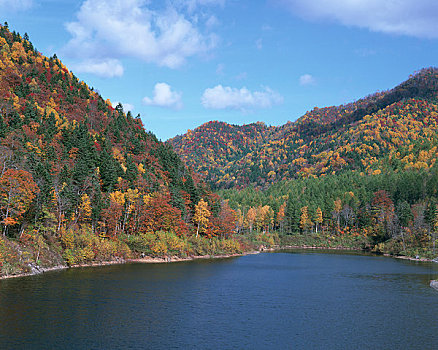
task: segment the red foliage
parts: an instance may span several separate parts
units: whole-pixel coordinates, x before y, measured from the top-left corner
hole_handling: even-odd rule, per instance
[[[178,209],[171,206],[169,202],[171,198],[167,195],[157,194],[151,198],[149,202],[142,207],[140,218],[140,227],[139,229],[140,233],[163,231],[172,231],[180,234],[186,234],[188,230],[187,226],[181,218],[181,211]]]

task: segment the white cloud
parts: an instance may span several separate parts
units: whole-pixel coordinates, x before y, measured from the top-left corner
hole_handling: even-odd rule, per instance
[[[300,76],[299,81],[300,85],[304,86],[313,85],[317,82],[316,81],[314,77],[312,75],[308,74],[303,74],[305,75]]]
[[[270,108],[274,105],[279,104],[283,102],[283,98],[281,95],[267,87],[262,91],[258,91],[252,92],[244,87],[240,89],[229,87],[223,87],[222,85],[218,85],[213,88],[209,88],[205,90],[201,99],[201,103],[205,108],[214,109],[235,109],[244,111],[254,109]]]
[[[153,98],[145,97],[143,99],[143,103],[150,106],[156,106],[176,109],[177,110],[181,109],[183,105],[182,102],[182,94],[179,92],[172,91],[171,86],[165,83],[157,83],[154,88],[153,94]]]
[[[79,59],[119,59],[125,57],[136,58],[148,63],[152,63],[171,68],[176,68],[184,64],[187,58],[197,55],[205,54],[216,45],[217,37],[213,34],[202,34],[200,28],[202,24],[196,16],[185,15],[183,11],[171,2],[166,2],[166,6],[160,10],[151,9],[150,0],[85,0],[76,15],[76,20],[66,24],[66,29],[73,36],[62,51],[67,57]],[[196,4],[203,5],[207,0],[202,1],[198,0]]]
[[[96,60],[90,59],[81,62],[77,64],[71,64],[74,71],[85,73],[89,73],[94,74],[100,77],[107,78],[119,77],[123,75],[124,69],[120,61],[116,59],[108,59]]]
[[[208,28],[209,28],[219,25],[220,22],[219,21],[217,17],[213,15],[211,15],[206,21],[205,23]]]
[[[131,112],[135,109],[134,105],[127,103],[123,103],[119,101],[118,102],[114,102],[112,103],[112,107],[114,108],[120,103],[122,104],[124,112],[127,113],[128,111],[132,111]]]
[[[0,10],[4,12],[13,12],[24,11],[29,9],[34,5],[33,0],[12,0],[14,1],[6,0],[0,0]]]
[[[256,40],[256,47],[259,51],[260,50],[263,48],[263,42],[262,38],[258,38],[260,39]]]
[[[294,13],[311,20],[328,20],[338,22],[344,25],[366,28],[372,31],[429,38],[438,38],[438,1],[434,0],[324,0],[275,0],[287,7]]]
[[[198,8],[202,6],[224,6],[226,0],[177,0],[177,3],[188,8],[189,12],[191,12],[195,11]]]

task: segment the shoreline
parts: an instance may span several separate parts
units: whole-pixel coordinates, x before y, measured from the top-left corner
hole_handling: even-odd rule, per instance
[[[276,248],[270,248],[264,251],[269,251],[293,249],[301,249],[330,250],[350,251],[363,252],[367,252],[372,253],[372,252],[362,249],[347,247],[338,246],[338,247],[311,246],[310,246],[303,245],[305,246],[283,246]],[[393,255],[386,253],[373,253],[377,256],[382,256],[405,260],[421,262],[438,262],[433,259],[421,258],[417,258],[401,255]]]
[[[224,259],[249,255],[253,255],[258,254],[263,251],[254,251],[232,254],[211,255],[193,256],[182,258],[177,256],[165,257],[155,257],[145,256],[144,258],[122,259],[98,262],[92,262],[84,264],[77,264],[69,266],[67,265],[60,265],[52,267],[44,268],[41,267],[37,272],[32,272],[10,275],[0,276],[0,281],[3,280],[14,278],[24,277],[40,275],[48,272],[64,270],[76,268],[97,267],[101,266],[118,265],[133,263],[140,263],[144,264],[155,263],[170,263],[185,262],[199,260],[220,259]]]
[[[204,260],[213,259],[223,259],[243,256],[250,255],[258,254],[262,251],[251,251],[247,252],[233,254],[211,255],[192,256],[183,258],[178,256],[164,257],[150,257],[146,256],[143,258],[127,259],[125,263],[171,263],[191,261],[199,260],[206,259]]]
[[[0,276],[0,280],[2,280],[14,278],[25,277],[39,275],[47,272],[56,271],[67,269],[70,267],[66,265],[59,265],[53,267],[43,268],[41,267],[38,272],[33,272],[25,273],[10,275]]]
[[[84,264],[66,265],[61,265],[45,268],[41,267],[36,272],[32,272],[13,275],[0,276],[0,281],[6,279],[33,276],[43,274],[47,272],[64,270],[74,268],[94,267],[135,263],[150,264],[186,262],[198,260],[223,259],[257,254],[265,252],[272,252],[291,249],[316,250],[352,251],[360,252],[364,253],[366,250],[354,248],[337,246],[339,247],[307,246],[306,245],[300,246],[287,245],[285,246],[275,246],[271,248],[261,247],[257,250],[233,254],[212,255],[192,256],[186,257],[184,258],[176,256],[167,257],[154,257],[146,256],[141,258],[123,259],[109,260],[111,261],[92,262]],[[434,260],[423,258],[418,259],[406,256],[398,256],[387,254],[377,254],[382,256],[405,260],[421,262],[435,262]],[[430,286],[438,291],[438,280],[431,280]]]

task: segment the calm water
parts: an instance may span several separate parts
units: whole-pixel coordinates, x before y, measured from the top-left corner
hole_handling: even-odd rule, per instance
[[[154,265],[138,264],[76,269],[23,278],[0,281],[0,349],[170,349],[177,348],[192,349],[385,349],[438,349],[438,292],[429,287],[429,279],[438,278],[438,264],[408,262],[389,258],[333,253],[292,251],[294,252],[269,253],[230,259]]]

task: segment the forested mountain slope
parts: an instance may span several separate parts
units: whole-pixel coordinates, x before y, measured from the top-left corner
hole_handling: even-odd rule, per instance
[[[222,178],[226,174],[233,171],[232,167],[245,162],[245,157],[249,154],[255,154],[259,151],[260,145],[267,143],[274,127],[268,127],[263,123],[260,122],[241,126],[228,124],[224,122],[210,121],[193,130],[189,130],[185,135],[177,136],[170,141],[176,150],[191,166],[196,167],[198,173],[203,174],[209,179],[215,179]]]
[[[351,170],[368,174],[378,173],[386,169],[430,168],[436,160],[436,155],[438,104],[438,68],[429,68],[422,70],[398,86],[391,90],[374,94],[352,103],[335,107],[315,108],[294,122],[277,127],[268,127],[260,123],[240,126],[217,122],[204,124],[195,130],[169,140],[177,153],[196,170],[202,172],[208,181],[218,188],[245,187],[250,184],[263,187],[281,180],[303,177],[316,177]],[[255,131],[248,134],[248,128]]]
[[[51,260],[58,251],[67,262],[74,263],[98,259],[102,260],[129,255],[132,247],[142,249],[147,253],[164,255],[169,245],[166,239],[172,240],[174,253],[188,252],[185,242],[186,237],[199,233],[207,237],[224,236],[230,233],[229,223],[224,225],[219,216],[233,215],[228,206],[222,209],[220,198],[209,191],[184,164],[169,145],[161,142],[152,134],[145,131],[140,118],[125,113],[121,104],[114,108],[109,100],[104,101],[99,94],[77,78],[55,57],[47,58],[36,50],[27,37],[10,31],[6,24],[0,27],[0,227],[2,235],[12,240],[0,239],[0,269],[4,265],[3,273],[10,268],[15,256],[26,247],[32,250],[33,259]],[[195,210],[199,202],[211,215],[202,218]],[[22,248],[13,248],[15,240]]]

